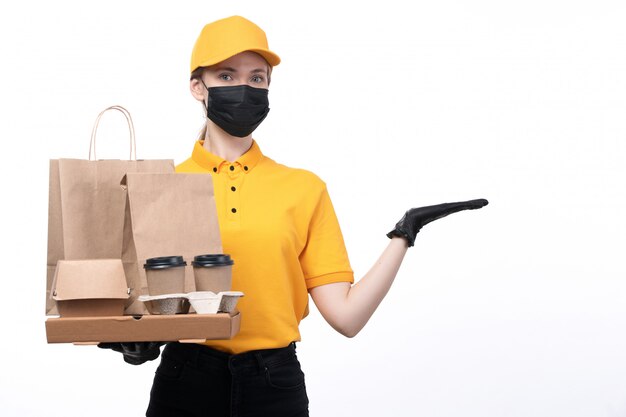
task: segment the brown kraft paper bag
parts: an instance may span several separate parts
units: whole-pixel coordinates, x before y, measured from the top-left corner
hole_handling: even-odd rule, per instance
[[[48,239],[46,302],[46,315],[58,315],[55,302],[50,296],[57,260],[108,259],[120,259],[122,255],[124,216],[126,201],[126,193],[120,186],[120,182],[127,172],[152,172],[171,173],[175,170],[173,160],[136,160],[134,131],[130,114],[122,106],[111,106],[99,114],[92,133],[89,160],[67,159],[50,160]],[[130,160],[97,160],[95,152],[95,136],[100,118],[107,110],[116,110],[122,112],[126,118],[130,129],[131,147]]]
[[[187,263],[185,270],[185,292],[195,291],[195,284],[191,262],[196,255],[222,253],[221,240],[211,174],[170,174],[128,173],[122,182],[122,186],[127,190],[127,199],[124,226],[124,239],[122,259],[127,280],[131,289],[129,301],[125,311],[126,315],[140,315],[148,313],[143,303],[137,300],[138,296],[148,294],[147,282],[144,265],[148,258],[167,256],[182,256]]]

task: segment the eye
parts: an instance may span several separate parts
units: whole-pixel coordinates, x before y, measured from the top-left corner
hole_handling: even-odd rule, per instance
[[[251,81],[255,83],[262,83],[264,82],[264,78],[262,76],[258,75],[254,75],[253,77],[252,75]]]
[[[232,81],[233,79],[231,75],[227,73],[223,73],[219,75],[218,78],[224,81]]]

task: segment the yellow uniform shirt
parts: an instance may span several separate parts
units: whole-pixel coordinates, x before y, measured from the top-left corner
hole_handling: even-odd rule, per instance
[[[263,155],[255,141],[247,152],[234,162],[227,161],[203,149],[203,141],[197,141],[190,158],[176,167],[176,172],[191,173],[208,173],[212,175],[223,250],[234,259],[232,289],[245,293],[236,306],[242,314],[241,331],[232,340],[206,341],[207,345],[226,352],[239,353],[251,350],[283,347],[294,341],[300,341],[298,325],[308,312],[308,288],[336,282],[353,282],[353,275],[338,222],[324,182],[311,172],[284,166]]]

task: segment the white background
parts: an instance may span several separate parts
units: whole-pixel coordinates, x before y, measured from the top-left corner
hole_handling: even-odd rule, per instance
[[[188,63],[194,41],[204,23],[234,14],[244,15],[266,29],[271,46],[284,60],[274,71],[270,95],[272,113],[254,135],[265,154],[282,163],[311,170],[327,181],[357,278],[366,272],[388,242],[384,235],[409,207],[484,197],[491,203],[480,211],[460,213],[425,227],[409,252],[392,289],[364,330],[354,339],[345,339],[329,327],[315,310],[303,322],[299,356],[305,370],[312,416],[560,416],[577,417],[626,416],[625,190],[626,166],[626,4],[619,1],[420,1],[318,2],[146,2],[26,1],[0,5],[0,139],[2,143],[2,268],[0,412],[3,416],[143,416],[156,362],[137,367],[124,364],[120,354],[91,347],[45,344],[44,308],[48,175],[48,159],[63,157],[86,158],[92,125],[99,111],[117,103],[130,109],[136,125],[139,158],[173,158],[177,164],[188,157],[203,120],[201,107],[188,93]],[[99,158],[126,158],[126,131],[119,113],[102,119]]]

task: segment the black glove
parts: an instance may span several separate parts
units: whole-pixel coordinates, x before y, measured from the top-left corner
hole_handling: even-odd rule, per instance
[[[125,342],[123,343],[116,342],[112,343],[99,343],[97,347],[105,349],[110,349],[123,354],[124,361],[133,365],[139,365],[157,358],[160,354],[160,347],[166,343],[164,342]]]
[[[407,211],[400,221],[396,225],[394,230],[390,231],[387,235],[390,239],[395,236],[406,238],[409,247],[413,246],[416,235],[423,226],[433,221],[444,217],[450,214],[465,210],[479,209],[488,204],[488,201],[484,199],[477,199],[463,202],[448,203],[411,209]]]

